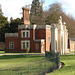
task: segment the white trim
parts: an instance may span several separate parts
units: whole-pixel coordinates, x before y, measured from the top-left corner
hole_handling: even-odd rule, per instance
[[[14,49],[14,43],[14,42],[10,42],[9,43],[9,50],[10,48],[11,50],[10,44],[11,46],[13,45],[13,48],[12,49]],[[12,43],[13,43],[12,45],[11,43]]]
[[[21,49],[23,49],[23,42],[25,42],[25,47],[26,45],[27,41],[29,45],[28,46],[29,50],[30,48],[30,40],[22,40],[21,43]]]
[[[25,38],[30,38],[30,30],[21,30],[21,38]],[[23,36],[23,32],[25,32],[25,37]],[[28,33],[28,37],[27,36],[27,31]]]
[[[5,33],[5,37],[18,37],[18,33]]]
[[[51,29],[51,25],[18,25],[18,30],[23,29],[28,29],[26,28],[31,29],[37,29],[35,28],[40,29]]]

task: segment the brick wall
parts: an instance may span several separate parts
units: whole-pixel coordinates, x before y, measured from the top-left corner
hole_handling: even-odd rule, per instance
[[[71,41],[70,39],[70,51],[74,51],[75,49],[75,41]]]
[[[20,44],[21,43],[18,38],[19,37],[6,37],[5,40],[5,44],[8,49],[9,49],[9,42],[14,42],[14,50],[9,50],[5,52],[19,52],[21,47]]]
[[[4,42],[0,42],[0,50],[4,50],[5,45]]]
[[[45,41],[45,51],[50,51],[50,41],[49,43],[48,38],[49,36],[51,41],[51,33],[49,29],[45,30],[47,29],[38,29],[38,33],[36,38],[36,30],[34,29],[27,29],[26,30],[30,30],[30,38],[21,38],[21,30],[18,30],[18,37],[6,37],[5,39],[5,43],[6,47],[10,48],[9,47],[9,42],[14,42],[14,50],[9,50],[5,52],[25,52],[25,50],[21,50],[21,40],[30,40],[30,52],[42,52],[41,49],[42,51],[41,45],[41,41],[39,42],[40,41],[36,42],[34,40],[38,39],[39,40],[44,39]],[[39,45],[39,50],[36,50],[36,46],[37,42]],[[24,30],[26,29],[24,29],[22,29]],[[38,38],[37,39],[37,37],[38,37]]]
[[[23,23],[26,25],[30,25],[29,16],[29,9],[25,8],[23,8]]]
[[[51,32],[48,28],[46,31],[46,38],[45,36],[46,42],[46,51],[50,51],[51,39]],[[48,41],[48,37],[50,37],[50,42]]]

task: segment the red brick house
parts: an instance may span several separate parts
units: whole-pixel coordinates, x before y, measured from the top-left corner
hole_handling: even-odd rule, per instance
[[[69,52],[74,51],[75,53],[75,38],[73,37],[74,38],[69,38],[69,42],[68,40],[69,46]]]
[[[4,42],[0,42],[0,50],[4,50],[5,46]]]
[[[19,25],[18,28],[18,33],[5,33],[5,46],[9,49],[5,52],[26,52],[25,46],[26,47],[27,46],[29,48],[30,52],[35,52],[44,53],[46,51],[50,51],[50,47],[51,37],[51,26],[49,25],[30,25],[29,16],[29,10],[27,8],[23,8],[23,25]]]

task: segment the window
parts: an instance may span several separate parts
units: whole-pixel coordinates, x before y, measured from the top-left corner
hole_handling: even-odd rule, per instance
[[[50,37],[48,37],[48,41],[50,44]]]
[[[28,39],[28,32],[26,32],[26,36]]]
[[[26,42],[26,46],[27,48],[29,44],[27,43],[29,42]]]
[[[21,37],[24,38],[29,38],[30,36],[30,30],[21,30]]]
[[[23,32],[23,37],[25,37],[25,32]]]
[[[28,40],[24,40],[22,41],[21,42],[21,49],[25,49],[25,47],[28,47],[30,50],[30,41]]]
[[[25,42],[23,42],[23,49],[25,49]]]
[[[9,49],[14,49],[14,42],[9,42]]]
[[[36,49],[39,49],[39,44],[36,44]]]

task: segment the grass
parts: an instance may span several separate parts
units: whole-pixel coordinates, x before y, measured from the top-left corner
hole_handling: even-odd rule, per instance
[[[75,55],[66,55],[59,57],[61,58],[61,62],[64,62],[65,64],[65,66],[63,68],[56,71],[48,74],[49,75],[75,75]]]
[[[4,51],[0,51],[0,54],[4,54],[6,52]]]
[[[9,68],[10,66],[10,68],[24,64],[22,65],[26,65],[32,62],[40,60],[44,58],[44,56],[39,55],[41,56],[37,55],[3,55],[1,56],[0,57],[0,69],[7,68]]]
[[[44,56],[40,55],[4,55],[0,56],[0,75],[28,75],[28,71],[30,68],[31,73],[30,71],[30,75],[33,75],[35,73],[39,73],[40,71],[44,71],[44,70],[49,68],[55,66],[55,64],[49,61],[45,61],[47,62],[45,63],[43,59],[46,58]],[[46,65],[46,68],[45,66]]]
[[[39,55],[41,56],[37,55],[3,55],[1,56],[0,57],[0,75],[18,75],[18,73],[25,72],[25,70],[26,72],[25,67],[27,69],[28,67],[27,65],[28,65],[33,63],[37,61],[41,61],[39,60],[44,59],[44,56]],[[33,65],[34,65],[35,64],[33,64]],[[26,67],[27,66],[27,67],[27,68]]]

